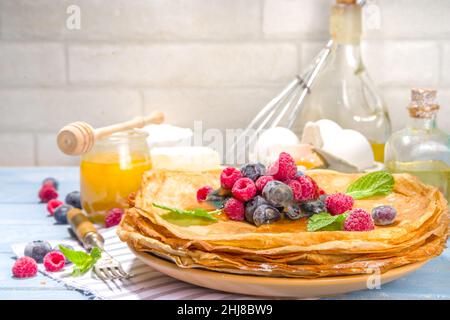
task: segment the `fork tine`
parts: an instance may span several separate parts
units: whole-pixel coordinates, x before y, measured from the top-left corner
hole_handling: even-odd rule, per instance
[[[117,267],[118,272],[125,278],[129,278],[133,276],[132,275],[124,270],[121,264],[120,263]]]
[[[109,279],[107,277],[106,275],[107,274],[102,271],[104,270],[97,267],[94,267],[94,271],[97,276],[102,280],[104,281]]]
[[[124,277],[120,274],[115,266],[110,266],[112,267],[108,267],[108,271],[112,274],[114,278],[112,279],[120,279]]]

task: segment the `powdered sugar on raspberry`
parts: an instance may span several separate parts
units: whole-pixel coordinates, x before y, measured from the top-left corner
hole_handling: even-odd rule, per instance
[[[336,193],[331,195],[330,195],[326,198],[325,202],[327,209],[327,210],[330,214],[335,215],[341,214],[347,211],[352,209],[354,203],[354,199],[350,196],[342,193]]]
[[[224,212],[230,220],[240,221],[244,220],[245,212],[245,208],[244,203],[234,198],[230,198],[226,203],[224,207]]]
[[[287,181],[295,178],[297,171],[297,167],[294,160],[291,155],[285,152],[281,152],[277,160],[273,164],[268,167],[266,175],[272,175],[276,180],[283,181]]]
[[[25,256],[18,259],[17,259],[12,268],[12,273],[14,277],[19,278],[27,278],[32,277],[36,275],[38,270],[37,264],[35,260],[29,257]]]
[[[287,184],[291,189],[293,193],[294,199],[296,201],[300,201],[302,197],[302,186],[299,181],[295,180],[291,180],[287,182]]]
[[[247,201],[251,199],[255,196],[257,192],[255,184],[252,179],[246,178],[242,178],[238,180],[237,180],[232,189],[232,193],[233,197],[241,201]]]
[[[52,251],[52,252],[47,253],[44,258],[43,263],[46,270],[51,272],[55,272],[59,271],[64,268],[65,264],[65,256],[60,252],[56,251]]]
[[[298,201],[309,201],[315,199],[317,194],[316,186],[312,181],[312,179],[307,176],[303,175],[305,176],[298,176],[296,179],[299,183],[301,187],[301,192],[300,197]]]
[[[369,231],[374,229],[374,224],[373,220],[371,216],[368,212],[363,209],[359,208],[354,208],[349,214],[346,219],[344,223],[344,231]]]

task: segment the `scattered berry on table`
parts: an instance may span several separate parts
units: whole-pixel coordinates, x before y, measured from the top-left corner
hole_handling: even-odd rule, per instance
[[[28,243],[25,247],[24,251],[24,255],[33,259],[38,263],[42,263],[45,255],[49,252],[53,250],[52,249],[51,245],[47,241],[37,240],[38,241],[33,241]]]
[[[281,214],[278,209],[270,205],[264,204],[256,208],[256,209],[253,214],[253,223],[257,226],[259,226],[263,224],[268,224],[277,221],[281,219]]]
[[[369,231],[374,229],[374,224],[373,220],[371,216],[368,212],[363,209],[355,208],[350,212],[344,222],[344,231]]]
[[[342,193],[336,193],[334,194],[328,195],[328,196],[325,201],[326,206],[327,210],[330,214],[335,215],[341,214],[347,211],[352,209],[354,203],[354,199],[350,196]]]
[[[44,185],[40,188],[38,195],[42,203],[48,203],[50,200],[55,199],[58,197],[58,194],[56,190],[52,185],[48,184]]]
[[[27,256],[20,258],[16,260],[12,268],[12,273],[14,277],[19,278],[27,278],[35,276],[37,274],[38,268],[36,261],[32,258]]]
[[[72,191],[66,195],[65,202],[67,204],[79,209],[81,209],[81,199],[80,192],[78,191]]]
[[[306,212],[312,214],[316,214],[327,211],[326,210],[326,207],[324,202],[320,200],[313,200],[309,201],[301,203],[301,208]]]
[[[55,199],[51,199],[47,204],[47,211],[48,211],[50,215],[52,215],[54,214],[54,210],[58,207],[62,205],[63,203],[62,201]]]
[[[300,201],[302,198],[302,187],[300,183],[296,180],[291,180],[287,182],[287,184],[291,189],[293,193],[293,198],[294,196],[295,201]]]
[[[397,213],[396,209],[394,207],[387,205],[381,205],[383,206],[378,206],[373,209],[372,208],[372,213],[371,215],[374,221],[375,225],[389,225],[393,223],[396,217]]]
[[[301,188],[301,193],[300,197],[298,201],[307,201],[312,200],[316,198],[316,192],[317,194],[315,182],[309,177],[305,175],[296,178],[296,181],[300,184]]]
[[[241,201],[247,201],[251,199],[255,196],[257,192],[255,184],[252,179],[246,178],[240,178],[240,179],[236,181],[232,189],[232,193],[233,197]]]
[[[115,208],[110,210],[109,210],[105,219],[105,227],[107,227],[107,228],[115,226],[119,224],[124,213],[123,209],[119,208]]]
[[[254,223],[253,218],[254,210],[255,212],[256,208],[264,204],[268,204],[266,200],[261,196],[258,195],[249,201],[245,204],[245,217],[246,221],[250,223]]]
[[[55,246],[52,251],[56,251],[62,253],[60,250],[59,246],[61,246],[68,249],[73,250],[74,250],[74,247],[70,245],[64,244],[60,244],[56,246]],[[65,258],[65,265],[69,265],[73,263],[68,259],[67,258],[66,256]]]
[[[244,203],[234,198],[230,198],[230,200],[229,198],[225,204],[224,211],[224,212],[230,220],[240,221],[244,220],[245,212],[245,210]]]
[[[262,191],[267,183],[270,181],[276,180],[272,177],[274,176],[261,176],[256,180],[255,184],[258,192],[262,192]]]
[[[44,262],[43,263],[46,270],[51,272],[55,272],[59,271],[64,268],[66,259],[64,255],[60,252],[56,251],[52,251],[47,254],[44,258]]]
[[[65,204],[63,204],[55,209],[54,212],[53,216],[58,224],[67,224],[68,222],[67,218],[67,214],[72,208],[73,210],[73,206]]]
[[[220,176],[220,178],[221,186],[226,189],[232,189],[236,181],[243,177],[242,176],[241,171],[233,167],[226,167],[222,172]]]
[[[293,205],[286,207],[284,211],[285,216],[291,220],[297,220],[303,217],[308,217],[313,214],[311,214],[304,212],[303,211],[300,205],[296,204],[293,204]]]
[[[206,200],[208,195],[213,191],[213,188],[210,186],[204,186],[197,190],[197,200],[198,202],[202,202]]]
[[[290,154],[285,152],[281,152],[277,160],[273,164],[268,167],[266,174],[271,175],[277,180],[282,181],[287,181],[295,178],[297,173],[297,167],[295,161]]]
[[[276,207],[285,207],[290,205],[294,201],[292,189],[287,185],[279,181],[273,180],[275,181],[269,181],[264,188],[262,194],[268,203]]]
[[[250,179],[254,181],[258,180],[257,179],[265,174],[266,169],[264,165],[260,163],[255,163],[257,164],[247,164],[241,167],[240,169],[242,176]]]
[[[54,189],[58,190],[59,186],[59,183],[55,178],[51,177],[47,177],[49,178],[45,178],[42,182],[42,186],[46,185],[50,185],[53,186]]]

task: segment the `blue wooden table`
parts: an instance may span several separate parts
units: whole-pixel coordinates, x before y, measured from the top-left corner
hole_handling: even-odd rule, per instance
[[[17,242],[26,242],[40,239],[45,240],[62,239],[69,238],[67,226],[55,224],[53,218],[48,216],[45,205],[39,203],[37,193],[44,178],[51,176],[57,178],[60,183],[59,193],[62,200],[68,192],[79,189],[79,181],[78,168],[68,167],[70,168],[0,168],[0,299],[88,299],[80,292],[67,289],[64,285],[56,282],[40,274],[33,278],[21,280],[13,279],[11,275],[11,268],[14,262],[10,244]],[[383,285],[380,290],[366,290],[334,297],[338,299],[450,299],[450,249],[447,249],[441,256],[432,260],[419,270],[405,277],[391,283]]]

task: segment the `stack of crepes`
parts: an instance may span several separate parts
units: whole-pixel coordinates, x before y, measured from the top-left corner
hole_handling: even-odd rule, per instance
[[[196,172],[152,170],[144,175],[142,186],[134,201],[134,206],[127,211],[118,229],[118,236],[137,252],[147,252],[172,261],[182,268],[199,268],[230,273],[265,276],[311,278],[372,273],[375,267],[382,273],[393,268],[427,260],[442,253],[447,240],[449,219],[447,203],[443,196],[436,188],[422,184],[417,178],[407,174],[394,174],[395,184],[391,194],[355,201],[354,208],[362,208],[370,212],[375,206],[390,205],[397,209],[397,218],[393,224],[385,227],[376,226],[374,230],[366,232],[326,231],[307,232],[307,217],[296,221],[284,219],[275,223],[257,227],[249,223],[229,220],[222,214],[217,222],[191,225],[185,221],[175,221],[161,217],[168,212],[154,207],[153,203],[184,209],[198,208],[200,204],[196,201],[196,190],[206,184],[218,188],[220,171]],[[326,170],[315,170],[307,172],[327,193],[343,192],[361,174],[347,174]]]

